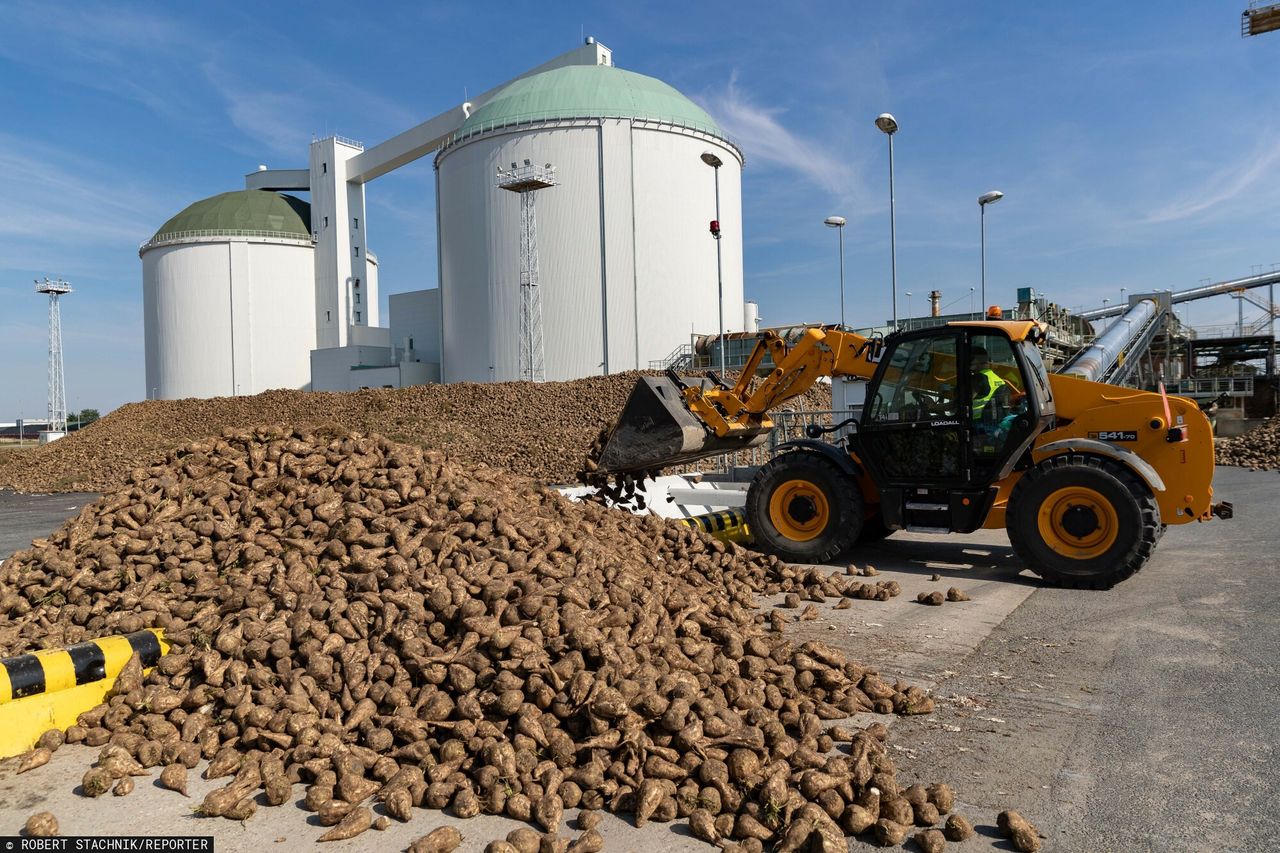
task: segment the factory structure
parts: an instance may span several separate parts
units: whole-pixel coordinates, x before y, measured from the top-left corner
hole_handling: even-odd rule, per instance
[[[243,188],[196,202],[167,221],[142,248],[148,398],[164,399],[252,394],[274,388],[340,390],[460,381],[563,380],[649,367],[689,343],[691,334],[718,330],[722,309],[726,332],[755,331],[759,320],[742,292],[741,152],[704,110],[661,80],[616,68],[610,49],[588,38],[585,44],[371,148],[337,136],[312,142],[307,169],[260,169],[245,176]],[[366,232],[365,185],[429,153],[435,156],[439,287],[389,296],[386,323],[379,315],[378,265]],[[536,190],[536,231],[527,220],[521,190]],[[533,187],[509,179],[522,171],[555,177]],[[540,368],[536,376],[526,367],[535,340]],[[711,220],[720,220],[718,248],[708,232]],[[531,294],[541,309],[531,314]]]
[[[305,169],[259,169],[244,176],[242,188],[197,201],[170,219],[142,247],[147,397],[161,399],[247,395],[275,388],[344,391],[443,382],[557,381],[654,367],[693,370],[741,367],[759,337],[756,303],[744,300],[741,179],[743,153],[704,110],[660,80],[615,67],[610,49],[588,38],[584,44],[372,147],[338,136],[313,141]],[[1129,295],[1128,303],[1073,315],[1024,287],[1004,315],[1046,324],[1045,357],[1054,370],[1095,373],[1109,383],[1168,388],[1201,401],[1224,400],[1252,419],[1276,411],[1277,389],[1272,325],[1280,312],[1272,299],[1254,295],[1280,280],[1275,272],[1174,292]],[[366,184],[428,154],[434,157],[438,287],[390,295],[382,318],[378,264],[366,220]],[[1264,309],[1263,325],[1239,322],[1233,334],[1200,340],[1172,311],[1175,304],[1225,294]],[[930,317],[905,319],[900,329],[980,317],[986,312],[942,316],[936,289]],[[775,329],[786,338],[804,329]],[[890,325],[864,331],[887,335]]]

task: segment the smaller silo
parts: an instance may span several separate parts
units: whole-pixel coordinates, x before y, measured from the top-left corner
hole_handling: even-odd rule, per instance
[[[310,352],[316,345],[314,254],[309,204],[294,197],[262,189],[227,192],[194,203],[165,223],[139,251],[143,266],[146,397],[158,399],[244,395],[275,388],[308,389],[310,384]]]

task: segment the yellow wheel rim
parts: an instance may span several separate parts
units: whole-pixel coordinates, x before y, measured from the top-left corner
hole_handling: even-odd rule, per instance
[[[775,489],[770,498],[769,505],[770,520],[779,534],[793,541],[808,541],[818,537],[827,526],[830,518],[828,501],[822,490],[807,480],[796,479],[785,482]]]
[[[1106,497],[1093,489],[1081,486],[1072,486],[1059,489],[1049,495],[1040,508],[1038,514],[1038,527],[1042,540],[1056,552],[1064,556],[1077,559],[1091,559],[1103,555],[1115,542],[1119,532],[1119,519],[1114,507]]]

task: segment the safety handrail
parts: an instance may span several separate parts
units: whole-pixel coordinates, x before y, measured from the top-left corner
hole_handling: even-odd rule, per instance
[[[139,251],[159,245],[204,237],[247,237],[271,239],[286,239],[300,242],[315,243],[313,235],[305,235],[292,232],[250,229],[195,229],[189,230],[167,232],[159,234],[140,244]]]

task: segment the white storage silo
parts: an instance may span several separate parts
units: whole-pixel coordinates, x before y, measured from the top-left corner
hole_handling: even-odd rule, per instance
[[[162,399],[243,395],[275,388],[308,389],[310,382],[310,352],[316,346],[314,255],[308,203],[293,197],[265,190],[246,190],[222,194],[194,203],[165,223],[139,251],[143,265],[146,397]]]
[[[520,378],[520,197],[496,186],[497,170],[527,161],[555,166],[559,185],[538,191],[536,200],[546,378],[553,381],[647,367],[689,342],[691,332],[714,334],[718,329],[716,243],[708,231],[716,210],[715,171],[700,156],[709,150],[724,164],[718,169],[726,331],[741,331],[744,323],[741,224],[741,154],[704,111],[662,81],[606,65],[561,67],[514,81],[472,114],[436,157],[444,381],[502,381]]]

